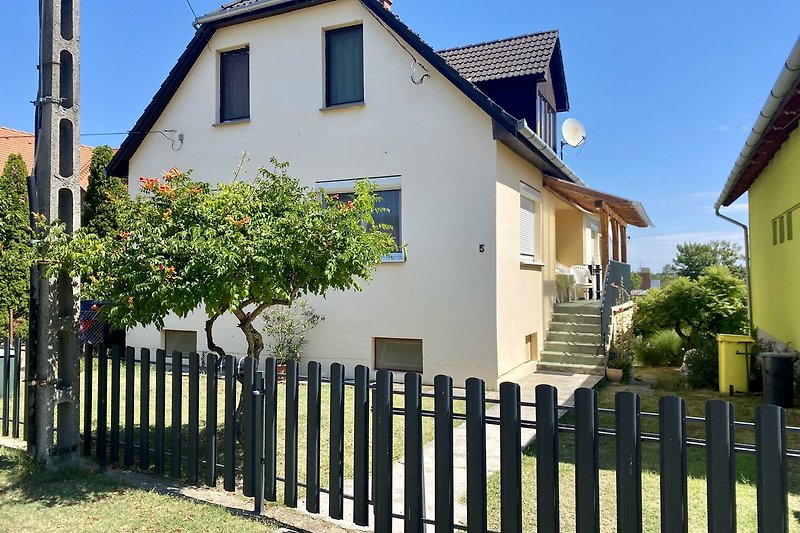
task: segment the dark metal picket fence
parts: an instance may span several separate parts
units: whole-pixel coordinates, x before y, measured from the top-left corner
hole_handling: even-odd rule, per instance
[[[432,393],[423,392],[421,375],[407,372],[400,388],[389,371],[378,371],[372,383],[366,366],[355,367],[353,380],[345,380],[345,366],[332,364],[325,379],[320,363],[310,362],[304,377],[297,362],[288,363],[284,380],[279,380],[277,361],[268,357],[260,370],[251,358],[206,356],[203,367],[198,353],[168,355],[157,349],[154,361],[149,350],[112,349],[85,347],[83,454],[95,455],[101,466],[116,463],[215,487],[221,474],[223,488],[254,498],[254,512],[261,513],[265,501],[276,501],[282,483],[284,505],[298,507],[298,487],[306,487],[305,510],[342,520],[346,498],[353,501],[352,521],[380,532],[392,531],[393,520],[402,520],[405,532],[420,532],[431,523],[437,533],[462,529],[470,533],[487,532],[487,426],[500,426],[500,533],[523,532],[523,451],[520,444],[522,429],[536,429],[536,511],[538,531],[559,531],[559,438],[568,431],[574,437],[576,482],[575,518],[577,532],[600,531],[599,446],[601,437],[616,440],[617,529],[623,532],[642,530],[642,443],[659,443],[661,527],[662,531],[688,531],[687,453],[690,447],[706,448],[709,532],[736,530],[736,454],[755,454],[759,532],[788,531],[788,461],[800,452],[788,449],[787,429],[784,409],[768,405],[758,406],[754,425],[734,422],[732,404],[718,400],[707,402],[705,419],[687,417],[685,401],[676,397],[662,397],[659,413],[641,413],[639,397],[630,392],[617,393],[615,410],[599,409],[596,390],[577,389],[574,408],[558,405],[556,388],[542,384],[535,389],[535,402],[522,402],[519,384],[502,383],[498,399],[487,398],[484,381],[468,379],[463,396],[454,394],[452,378],[436,376]],[[454,524],[454,423],[466,423],[467,526]],[[404,513],[393,514],[393,418],[404,420]],[[435,479],[423,479],[423,417],[434,418]],[[299,387],[302,380],[306,387],[305,484],[299,474]],[[329,477],[326,490],[320,477],[320,455],[323,438],[329,442]],[[278,387],[285,387],[284,442],[278,442]],[[423,497],[425,482],[435,484],[434,515],[426,516]],[[323,428],[321,393],[323,383],[330,384],[329,423]],[[736,427],[755,431],[755,445],[736,444]],[[345,494],[345,453],[352,454],[352,493]],[[218,387],[224,388],[224,424],[218,436],[217,404]],[[686,422],[705,425],[705,439],[689,438]],[[237,435],[234,423],[239,393],[243,399],[241,435]],[[658,434],[642,431],[644,417],[658,418]],[[574,425],[559,424],[559,411],[573,409]],[[203,387],[207,418],[201,435],[199,415]],[[613,414],[615,422],[611,429],[601,427],[600,416]],[[536,407],[536,419],[522,419],[522,408]],[[354,434],[353,450],[345,450],[345,432]],[[425,397],[433,397],[433,412],[422,409]],[[280,445],[284,456],[284,473],[277,472]],[[454,401],[465,401],[464,413],[454,413]],[[499,405],[499,416],[487,416],[487,406]],[[155,406],[149,403],[154,366]],[[188,384],[188,405],[183,405],[184,376]],[[171,404],[171,427],[167,428],[166,402]],[[404,408],[394,408],[394,397],[402,395]],[[328,509],[321,508],[322,492],[328,492]],[[346,401],[346,387],[353,388],[353,402]],[[353,412],[352,425],[346,425],[346,411]],[[123,365],[125,396],[120,395]],[[167,379],[172,383],[170,398],[166,396]],[[92,398],[93,382],[97,382],[97,398]],[[188,423],[184,428],[181,413],[187,413]],[[135,420],[135,402],[140,416]]]
[[[20,430],[23,425],[21,415],[23,411],[21,407],[21,390],[22,386],[21,375],[21,369],[24,365],[25,355],[24,346],[19,338],[11,342],[8,338],[0,340],[0,402],[2,406],[0,413],[0,419],[2,423],[1,434],[5,437],[20,438]]]

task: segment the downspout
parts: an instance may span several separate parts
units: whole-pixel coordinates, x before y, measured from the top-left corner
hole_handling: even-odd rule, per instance
[[[748,314],[748,334],[751,334],[754,326],[753,321],[753,315],[751,299],[751,287],[750,264],[749,237],[748,227],[744,224],[738,221],[720,213],[720,205],[715,205],[715,212],[716,216],[733,224],[739,227],[743,230],[744,238],[745,270],[746,292],[746,298]]]

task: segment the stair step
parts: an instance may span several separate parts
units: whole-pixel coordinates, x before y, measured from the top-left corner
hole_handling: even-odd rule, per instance
[[[604,375],[605,371],[605,365],[589,365],[565,363],[538,362],[537,365],[537,371],[554,372],[558,372],[574,374],[599,375]]]
[[[601,317],[598,315],[563,313],[554,313],[552,316],[552,322],[570,323],[591,324],[599,325],[601,322]]]
[[[575,314],[579,314],[600,316],[600,310],[599,303],[595,302],[590,304],[576,305],[573,303],[563,303],[555,304],[554,309],[554,313]]]
[[[600,330],[600,324],[584,324],[573,322],[558,322],[552,321],[549,330],[552,332],[561,332],[584,333],[592,333],[599,334]]]
[[[549,330],[546,335],[546,341],[551,341],[574,342],[598,345],[601,343],[601,336],[599,331],[587,332],[557,331]]]
[[[539,353],[539,362],[558,363],[581,364],[586,365],[605,365],[605,357],[600,355],[585,354],[551,350],[546,349]]]
[[[547,340],[544,345],[545,351],[563,352],[577,355],[581,355],[585,354],[594,356],[599,350],[598,344],[594,343],[569,342],[559,341],[553,341]]]

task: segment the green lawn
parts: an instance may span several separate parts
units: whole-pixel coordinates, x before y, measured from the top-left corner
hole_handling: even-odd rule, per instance
[[[256,521],[232,515],[220,507],[195,503],[182,498],[167,496],[125,486],[98,473],[74,467],[55,472],[44,471],[22,451],[0,447],[0,523],[6,531],[75,531],[98,532],[117,531],[200,532],[232,531],[243,532],[272,532],[277,527],[265,521]]]
[[[679,395],[686,399],[688,416],[704,416],[705,401],[713,399],[731,399],[712,391],[693,391],[676,388],[675,369],[636,369],[646,382],[635,382],[629,386],[611,385],[602,387],[598,390],[600,407],[613,408],[615,393],[627,390],[640,393],[642,412],[657,412],[659,398],[664,395]],[[660,531],[660,510],[659,451],[657,443],[644,443],[642,450],[643,523],[644,531]],[[707,530],[707,510],[705,470],[706,466],[705,449],[688,448],[689,531]],[[738,454],[737,459],[737,526],[739,532],[748,532],[757,530],[756,515],[755,460],[753,455]],[[612,531],[616,530],[616,505],[615,444],[613,438],[600,438],[600,487],[601,531]],[[574,436],[562,432],[559,436],[561,466],[560,471],[560,489],[561,527],[563,531],[575,531],[575,497]],[[526,450],[523,459],[523,518],[525,531],[536,531],[536,490],[535,483],[536,461],[536,444]],[[790,531],[800,531],[800,460],[790,459],[789,481]],[[489,479],[489,527],[498,531],[500,513],[499,490],[499,473]],[[762,399],[755,396],[737,396],[734,400],[736,421],[753,421],[755,409]],[[751,430],[737,429],[736,440],[740,443],[754,443],[754,434]],[[689,437],[705,438],[703,424],[689,423],[687,427]],[[787,410],[787,424],[800,427],[800,408]],[[657,419],[642,418],[643,431],[658,433]],[[613,428],[613,414],[600,414],[600,425],[604,428]],[[800,435],[790,434],[789,447],[800,450]],[[561,421],[566,424],[572,424],[575,418],[569,412]]]
[[[323,382],[321,390],[321,413],[320,474],[321,486],[326,489],[329,485],[330,449],[329,442],[330,412],[330,386]],[[306,479],[307,423],[307,386],[302,382],[299,387],[298,450],[298,477],[301,484]],[[353,388],[346,386],[344,476],[350,480],[353,475],[354,424],[353,411],[354,395]],[[281,382],[278,389],[278,446],[277,469],[278,477],[284,477],[286,410],[285,387]],[[165,384],[165,432],[166,450],[168,454],[171,446],[172,394],[172,375],[167,373]],[[200,375],[200,458],[205,459],[206,440],[204,432],[207,418],[206,405],[206,375]],[[223,463],[224,401],[224,383],[220,380],[218,388],[217,410],[218,432],[217,446],[219,463]],[[141,365],[136,364],[134,372],[135,377],[134,402],[134,443],[138,445],[139,439]],[[402,416],[394,416],[393,455],[396,461],[404,456],[404,422]],[[182,455],[186,457],[188,428],[188,377],[184,375],[182,381],[182,428],[183,440]],[[150,369],[150,459],[152,464],[154,455],[155,399],[155,368]],[[125,423],[124,418],[126,393],[124,363],[121,367],[120,387],[121,401],[120,439],[124,442]],[[425,416],[423,420],[423,443],[432,442],[434,435],[434,420]],[[93,426],[96,437],[97,365],[96,360],[93,370]],[[107,413],[110,421],[111,398],[110,383],[111,371],[109,365],[109,374]],[[433,411],[433,398],[423,398],[423,409]],[[464,401],[454,401],[454,412],[464,413]],[[394,407],[403,408],[403,395],[394,395]],[[237,442],[237,466],[241,467],[242,450]],[[170,473],[170,463],[167,457],[164,472]],[[282,499],[282,483],[278,484],[280,502]],[[305,493],[304,487],[300,487],[298,496],[303,497]],[[201,466],[199,479],[203,480],[204,467]],[[186,475],[186,462],[184,458],[182,473]],[[124,457],[122,443],[120,449],[120,459]],[[454,426],[460,425],[462,421],[455,421]],[[138,453],[134,458],[138,466]],[[220,468],[219,473],[221,479],[222,472]]]

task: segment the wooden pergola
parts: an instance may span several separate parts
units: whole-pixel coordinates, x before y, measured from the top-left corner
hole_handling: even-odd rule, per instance
[[[645,211],[641,203],[609,194],[581,185],[546,176],[544,176],[544,186],[568,203],[573,204],[588,212],[597,214],[600,220],[601,254],[601,262],[604,267],[608,264],[609,258],[619,262],[627,263],[627,226],[646,227],[653,225]]]

